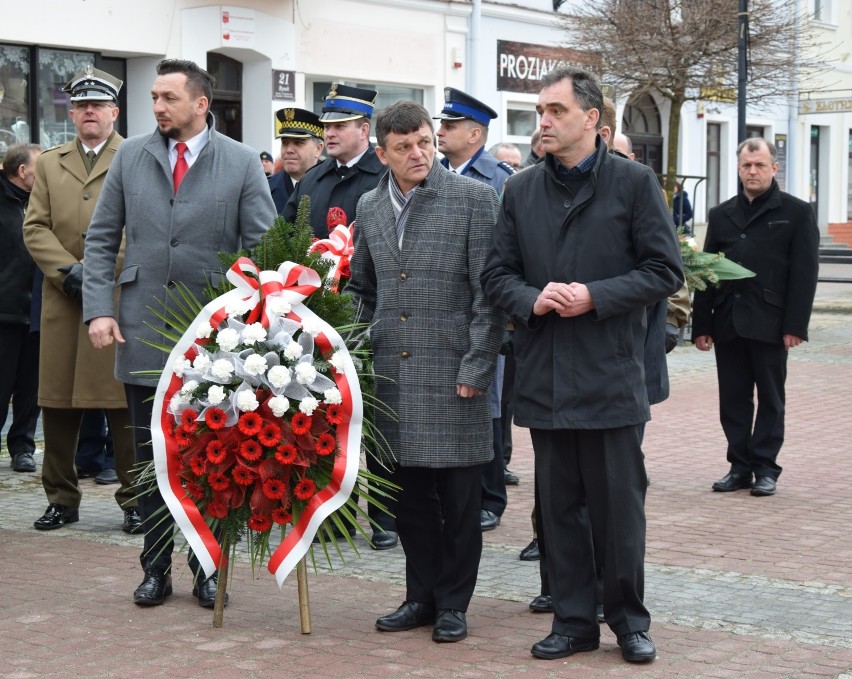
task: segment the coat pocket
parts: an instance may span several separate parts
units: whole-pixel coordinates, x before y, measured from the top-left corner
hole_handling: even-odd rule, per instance
[[[784,307],[784,300],[782,296],[778,293],[767,289],[763,289],[763,295],[764,301],[773,306],[783,309]]]
[[[116,287],[120,287],[136,280],[138,273],[139,265],[127,265],[120,273],[116,281]]]

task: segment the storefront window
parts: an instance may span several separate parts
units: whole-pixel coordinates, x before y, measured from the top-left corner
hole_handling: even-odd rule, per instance
[[[17,143],[31,142],[28,120],[30,116],[28,90],[30,70],[29,48],[11,45],[0,45],[0,158],[4,156],[7,148]]]
[[[75,138],[76,131],[68,115],[70,96],[61,90],[78,71],[87,66],[96,66],[93,53],[64,51],[51,49],[39,49],[39,72],[38,115],[40,122],[39,143],[48,148],[62,144]]]

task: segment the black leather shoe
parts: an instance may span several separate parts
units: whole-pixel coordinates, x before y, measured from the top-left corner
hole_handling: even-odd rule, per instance
[[[115,469],[108,468],[100,471],[94,478],[95,483],[101,485],[111,485],[119,482]]]
[[[538,543],[537,538],[533,538],[531,542],[524,548],[520,551],[519,559],[525,561],[534,561],[541,560],[541,555]]]
[[[514,473],[508,469],[504,467],[504,477],[505,485],[519,485],[519,476]]]
[[[480,517],[481,530],[484,532],[493,530],[500,525],[501,518],[495,513],[489,510],[481,510]]]
[[[552,595],[539,595],[529,602],[529,609],[534,612],[553,612]]]
[[[145,570],[145,576],[143,581],[136,589],[133,596],[133,600],[137,605],[146,606],[152,606],[162,604],[166,598],[172,594],[172,583],[170,574],[166,573],[159,569],[152,568]]]
[[[770,496],[775,494],[776,490],[776,480],[771,477],[764,476],[757,478],[751,490],[751,495],[756,496]]]
[[[431,624],[435,621],[435,605],[411,601],[405,601],[395,612],[377,619],[375,625],[380,630],[389,632],[404,631]]]
[[[35,521],[33,525],[38,530],[51,530],[60,528],[65,525],[79,521],[79,514],[78,509],[55,503],[51,503],[42,517]]]
[[[36,465],[32,454],[27,452],[23,453],[19,453],[13,456],[11,465],[14,472],[36,472]]]
[[[433,641],[441,643],[446,642],[455,642],[460,641],[466,638],[468,633],[467,630],[466,617],[464,612],[450,609],[440,609],[437,613],[432,636]]]
[[[377,550],[387,550],[396,547],[398,543],[398,534],[394,531],[384,531],[378,530],[373,532],[372,536],[371,545],[372,549]]]
[[[201,583],[194,586],[192,592],[193,596],[197,597],[199,606],[206,608],[213,608],[215,604],[216,594],[218,583],[218,573],[215,573],[211,576],[201,581]],[[224,605],[227,606],[229,596],[226,592],[225,596]]]
[[[139,534],[143,532],[142,527],[142,521],[139,513],[137,507],[132,507],[124,510],[124,517],[122,529],[125,533],[132,534]]]
[[[566,657],[578,652],[592,651],[599,648],[599,638],[594,638],[584,639],[564,636],[556,633],[553,633],[544,639],[534,644],[531,649],[531,654],[535,657],[543,659],[556,659]]]
[[[617,636],[617,642],[622,651],[622,655],[625,660],[629,662],[637,663],[652,662],[656,657],[656,648],[647,632],[636,632],[623,635]]]
[[[718,492],[729,492],[752,487],[751,475],[745,475],[734,473],[730,473],[712,485],[712,490]]]

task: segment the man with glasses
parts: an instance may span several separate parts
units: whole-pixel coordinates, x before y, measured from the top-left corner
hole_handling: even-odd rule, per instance
[[[42,408],[45,445],[42,480],[49,504],[45,514],[33,524],[37,530],[53,530],[78,521],[81,494],[74,462],[81,423],[86,409],[106,409],[114,442],[116,471],[121,484],[114,497],[124,512],[123,531],[130,533],[142,532],[131,471],[135,458],[123,385],[113,378],[115,348],[100,353],[92,347],[82,317],[82,285],[85,236],[109,168],[123,138],[113,130],[119,111],[116,101],[123,82],[104,72],[89,66],[78,73],[63,90],[71,94],[70,116],[77,133],[76,139],[42,154],[37,161],[36,176],[23,229],[25,242],[37,266],[44,272],[39,379],[39,404]]]

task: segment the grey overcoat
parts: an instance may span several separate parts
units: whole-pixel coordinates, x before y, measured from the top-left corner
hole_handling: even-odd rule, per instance
[[[398,422],[380,413],[376,421],[400,465],[435,468],[462,467],[484,463],[493,457],[492,424],[486,395],[463,399],[456,395],[456,384],[464,384],[486,391],[491,383],[506,321],[504,315],[486,303],[479,280],[496,221],[498,200],[491,186],[450,173],[436,161],[424,182],[416,190],[407,218],[403,247],[400,251],[386,173],[375,190],[364,195],[358,203],[355,231],[355,251],[351,261],[352,281],[348,289],[364,303],[363,320],[372,321],[371,336],[378,397],[398,414]]]
[[[84,321],[103,316],[116,317],[126,343],[117,348],[115,375],[122,382],[156,387],[157,378],[133,374],[138,371],[162,369],[168,354],[140,342],[142,338],[163,343],[163,337],[145,324],[162,325],[148,308],[158,306],[156,299],[167,300],[166,290],[179,281],[189,287],[200,300],[207,281],[219,282],[222,272],[216,253],[254,247],[277,216],[265,176],[254,150],[215,131],[212,115],[208,114],[209,140],[185,176],[177,194],[173,191],[173,181],[166,140],[158,133],[126,139],[114,158],[86,237],[84,285]],[[126,224],[126,249],[123,269],[115,282],[113,271],[124,226]],[[121,286],[118,315],[113,304],[113,286]]]

